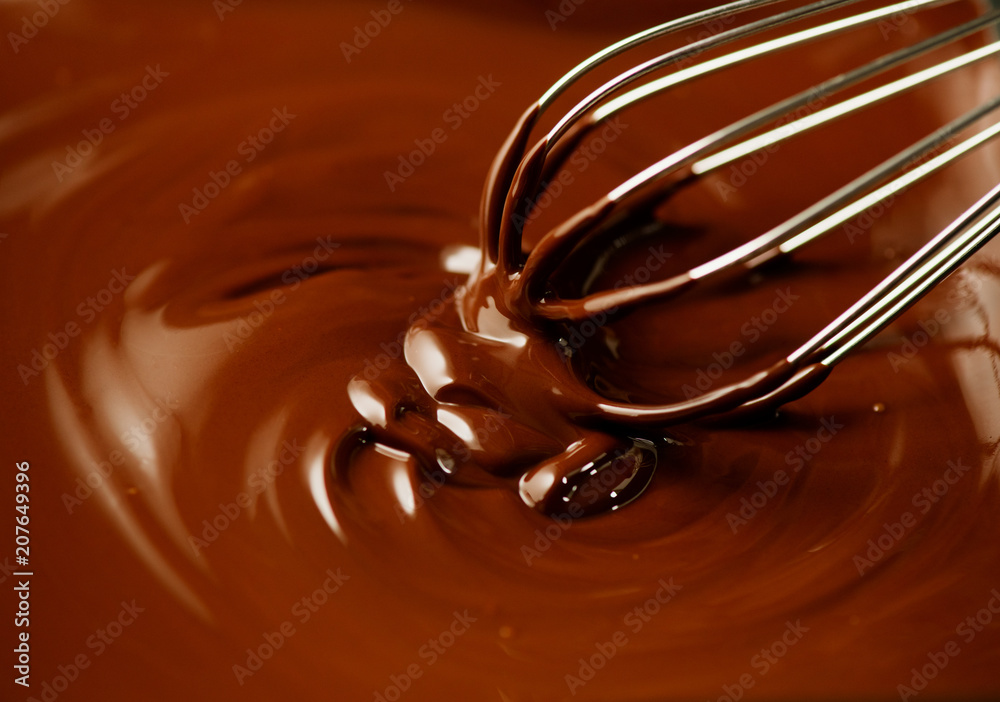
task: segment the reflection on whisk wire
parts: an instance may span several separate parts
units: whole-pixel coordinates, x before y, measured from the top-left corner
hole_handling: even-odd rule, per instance
[[[607,231],[622,213],[657,201],[680,173],[688,183],[782,142],[1000,54],[1000,43],[992,30],[1000,20],[1000,9],[991,9],[972,20],[885,55],[738,120],[659,160],[540,238],[529,253],[522,253],[521,227],[515,223],[544,188],[545,176],[557,169],[589,130],[645,99],[707,75],[816,40],[958,1],[954,0],[906,0],[801,29],[702,61],[702,55],[720,46],[860,2],[856,0],[823,0],[751,21],[640,63],[600,86],[561,117],[545,136],[532,145],[529,136],[541,116],[567,88],[605,62],[653,39],[762,8],[786,4],[788,0],[742,0],[659,25],[625,39],[592,56],[560,79],[524,114],[495,161],[483,198],[483,263],[477,279],[492,276],[529,319],[580,321],[599,314],[677,295],[702,280],[739,267],[752,268],[776,256],[794,252],[999,137],[1000,123],[971,129],[1000,108],[1000,95],[993,97],[780,224],[744,244],[679,275],[646,284],[590,293],[575,299],[559,298],[548,283],[561,262],[586,238]],[[608,417],[632,423],[670,423],[707,415],[781,404],[806,394],[826,377],[831,369],[954,271],[1000,229],[1000,188],[998,184],[845,312],[777,364],[743,381],[682,402],[650,407],[607,402],[600,409]],[[817,110],[801,110],[804,106],[828,103],[836,94],[977,33],[989,33],[989,41],[927,67]],[[675,71],[643,82],[643,77],[670,66]]]

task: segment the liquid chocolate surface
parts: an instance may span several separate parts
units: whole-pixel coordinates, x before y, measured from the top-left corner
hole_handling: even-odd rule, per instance
[[[571,320],[534,315],[481,258],[481,194],[495,154],[526,108],[576,62],[628,34],[701,7],[700,3],[552,4],[182,2],[138,6],[113,0],[73,0],[42,12],[38,3],[6,3],[0,11],[6,34],[0,126],[0,283],[3,287],[3,510],[15,517],[17,473],[30,474],[30,616],[19,610],[13,532],[2,545],[5,651],[30,633],[30,688],[17,684],[16,653],[5,653],[4,700],[555,700],[994,699],[1000,696],[1000,538],[997,248],[988,247],[803,398],[773,412],[724,420],[661,422],[606,410],[690,401],[767,368],[817,331],[998,180],[997,153],[983,150],[796,256],[668,301]],[[963,111],[1000,82],[995,65],[983,64],[808,137],[724,168],[552,262],[534,294],[563,301],[674,276],[765,230]],[[522,258],[555,226],[673,149],[834,73],[977,11],[970,2],[922,15],[899,15],[877,27],[706,79],[586,131],[525,214],[523,236],[502,255]],[[677,42],[725,30],[726,24],[683,31]]]

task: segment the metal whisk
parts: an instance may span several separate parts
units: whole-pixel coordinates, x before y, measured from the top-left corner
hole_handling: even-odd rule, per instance
[[[676,151],[624,182],[607,195],[543,236],[530,252],[523,253],[519,221],[544,189],[544,182],[591,129],[640,101],[716,72],[816,40],[948,4],[957,0],[911,0],[888,4],[796,30],[794,24],[856,3],[861,0],[823,0],[754,20],[640,63],[597,88],[569,111],[535,144],[529,138],[541,115],[569,87],[612,58],[659,37],[720,20],[730,23],[742,14],[770,6],[793,4],[786,0],[741,0],[642,31],[595,54],[560,79],[525,113],[497,157],[483,197],[483,261],[470,286],[489,284],[529,320],[581,321],[598,314],[680,294],[697,283],[739,267],[750,269],[776,256],[790,254],[859,216],[869,208],[907,189],[1000,136],[1000,123],[977,128],[972,136],[956,140],[1000,108],[1000,96],[993,97],[772,229],[712,260],[665,280],[563,300],[551,291],[549,281],[563,259],[587,238],[609,232],[624,210],[660,199],[670,183],[694,181],[798,134],[845,117],[1000,53],[1000,41],[988,40],[977,48],[964,48],[959,55],[891,80],[883,75],[931,52],[990,29],[1000,21],[1000,10],[986,9],[976,18],[851,70],[738,120]],[[832,368],[950,274],[1000,230],[1000,184],[986,194],[841,315],[777,364],[744,380],[693,399],[665,405],[645,406],[604,401],[596,404],[599,418],[640,425],[664,425],[703,416],[781,404],[801,396],[821,382]],[[702,59],[704,52],[787,25],[790,32],[717,57]],[[772,126],[820,98],[832,104],[776,127]],[[851,97],[836,99],[845,89],[880,77],[878,86]]]

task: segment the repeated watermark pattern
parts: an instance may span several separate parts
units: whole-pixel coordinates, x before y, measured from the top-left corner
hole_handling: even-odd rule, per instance
[[[276,458],[249,475],[246,480],[246,489],[235,496],[232,501],[218,504],[218,512],[213,516],[202,521],[200,536],[188,534],[188,542],[196,556],[218,540],[222,534],[232,526],[244,512],[255,504],[257,496],[263,493],[302,453],[305,447],[294,439],[283,441]]]
[[[436,494],[445,485],[449,473],[455,473],[458,466],[469,462],[474,455],[467,442],[456,439],[446,453],[438,452],[438,460],[449,470],[439,467],[425,474],[413,494],[413,502],[408,509],[397,500],[394,505],[394,511],[400,524],[404,524]],[[512,415],[505,413],[502,408],[486,410],[486,417],[482,424],[474,429],[470,428],[476,444],[485,446],[490,436],[504,428],[504,421],[512,418]]]
[[[626,451],[618,450],[607,467],[592,474],[585,482],[578,486],[574,494],[575,499],[568,504],[566,511],[551,516],[551,522],[543,529],[535,529],[533,542],[520,546],[520,551],[525,562],[529,566],[551,548],[587,511],[582,503],[592,506],[598,502],[606,490],[620,483],[626,478],[634,473],[636,466],[635,456]]]
[[[715,702],[737,702],[779,663],[810,629],[802,624],[800,618],[794,622],[787,620],[783,633],[769,645],[763,648],[750,659],[750,666],[753,670],[742,674],[735,682],[722,685],[722,694],[716,698]]]
[[[18,32],[8,31],[7,38],[15,55],[48,24],[70,0],[36,0],[36,4],[40,9],[22,17]]]
[[[450,280],[445,282],[443,287],[437,296],[428,303],[413,311],[408,317],[406,327],[399,333],[394,341],[380,343],[381,352],[372,357],[366,357],[363,362],[363,367],[360,375],[365,379],[371,382],[376,380],[391,364],[395,360],[403,356],[405,340],[409,330],[413,325],[427,326],[444,314],[448,305],[457,294],[461,294],[465,288]]]
[[[795,133],[796,127],[794,123],[819,111],[825,106],[830,98],[814,90],[810,101],[778,120],[775,132],[775,140],[767,146],[749,155],[738,163],[730,164],[729,171],[724,180],[718,180],[714,185],[723,202],[728,202],[731,195],[743,187],[761,171],[775,154],[780,151],[785,139]]]
[[[941,334],[944,328],[954,319],[953,312],[958,311],[969,305],[983,285],[981,278],[964,270],[957,274],[957,285],[950,289],[945,298],[945,305],[937,309],[932,315],[918,321],[918,330],[904,336],[897,349],[886,353],[886,357],[894,372],[899,373],[901,368],[911,361],[936,337]]]
[[[155,67],[147,65],[143,76],[132,88],[123,92],[111,102],[109,108],[112,114],[118,118],[118,124],[111,117],[104,117],[91,128],[84,128],[81,132],[83,139],[65,147],[66,157],[61,161],[52,161],[51,166],[58,181],[61,182],[75,171],[89,157],[108,135],[114,133],[119,123],[129,118],[132,114],[163,82],[171,74],[161,69],[159,63]]]
[[[70,515],[97,491],[103,487],[116,469],[126,462],[126,453],[120,449],[113,449],[104,460],[94,464],[94,468],[84,476],[77,478],[73,489],[62,493],[61,501]],[[119,435],[119,443],[126,449],[135,452],[166,422],[176,413],[180,406],[178,401],[169,397],[155,400],[155,407],[142,419],[132,424]]]
[[[926,690],[930,684],[949,664],[951,660],[962,654],[962,647],[954,640],[949,640],[938,650],[928,652],[926,656],[927,661],[911,668],[909,680],[897,685],[897,691],[902,702],[906,702]],[[990,598],[983,607],[963,619],[955,628],[955,633],[965,645],[971,644],[977,636],[993,624],[994,618],[1000,614],[1000,590],[993,588],[989,594]]]
[[[919,518],[927,514],[972,468],[959,461],[948,461],[947,466],[941,477],[914,494],[911,499],[911,503],[918,512],[904,511],[897,520],[883,523],[881,532],[867,541],[867,549],[862,553],[856,554],[852,559],[860,577],[863,576],[879,562],[883,560],[907,534],[917,526]]]
[[[178,210],[185,224],[190,224],[193,218],[202,213],[243,171],[244,166],[253,162],[274,140],[276,135],[284,131],[297,115],[289,113],[287,106],[272,109],[272,115],[267,124],[259,129],[255,134],[251,134],[238,144],[236,151],[243,159],[230,159],[218,171],[210,170],[203,185],[192,189],[191,201],[178,203]]]
[[[558,349],[565,357],[571,357],[578,351],[606,325],[618,310],[618,306],[614,306],[596,313],[581,321],[567,325],[556,343]],[[612,289],[616,291],[626,288],[647,283],[672,255],[664,250],[663,245],[648,246],[648,257],[630,273],[623,276],[613,284]]]
[[[429,667],[432,666],[454,646],[460,637],[467,633],[473,624],[479,620],[470,614],[467,608],[463,612],[454,611],[452,620],[440,633],[430,638],[417,651],[418,661],[408,664],[401,673],[390,674],[388,678],[389,684],[383,689],[374,691],[373,702],[395,702],[421,678]]]
[[[727,512],[726,520],[734,535],[761,512],[778,493],[780,489],[789,485],[791,481],[791,474],[783,469],[776,470],[770,479],[757,481],[755,485],[756,489],[751,495],[741,497],[739,510]],[[821,425],[815,436],[800,444],[786,454],[785,461],[792,469],[792,474],[799,472],[846,426],[835,421],[834,416],[821,419]]]
[[[340,246],[338,242],[333,242],[331,237],[316,237],[317,244],[312,253],[297,264],[290,267],[281,274],[280,281],[287,289],[273,288],[264,299],[255,299],[253,303],[254,310],[236,319],[223,333],[223,339],[229,352],[233,353],[241,348],[260,327],[276,312],[277,308],[286,303],[289,299],[288,294],[295,292],[303,283],[316,273]]]
[[[777,322],[779,317],[788,311],[801,296],[792,293],[791,288],[775,289],[775,297],[769,306],[743,324],[740,329],[741,339],[734,341],[724,351],[712,353],[713,362],[704,368],[697,369],[694,385],[687,383],[682,385],[681,389],[686,399],[692,399],[700,396],[709,391],[722,376],[725,370],[732,368],[738,358],[744,355],[750,346],[756,343]]]
[[[241,687],[267,663],[284,646],[287,641],[298,633],[296,622],[301,626],[307,623],[329,602],[331,597],[339,592],[350,577],[339,568],[330,568],[325,571],[325,578],[319,587],[298,599],[290,608],[290,617],[284,620],[271,631],[265,631],[260,635],[261,643],[246,649],[243,663],[232,664],[232,671],[238,683]]]
[[[575,13],[577,8],[586,2],[586,0],[561,0],[556,10],[546,10],[544,14],[546,20],[551,30],[555,31],[561,23],[565,22]]]
[[[448,129],[441,126],[434,128],[426,137],[414,139],[415,149],[398,155],[396,170],[385,170],[383,176],[390,192],[394,192],[448,140],[450,132],[457,131],[495,92],[502,84],[490,75],[484,76],[480,75],[472,91],[463,99],[454,103],[442,113],[441,120]]]
[[[869,207],[858,215],[854,219],[843,224],[842,229],[850,244],[854,244],[857,239],[871,230],[878,221],[890,211],[900,193],[891,193]],[[908,171],[918,167],[942,154],[954,146],[960,139],[956,136],[944,137],[945,131],[940,130],[936,133],[939,143],[928,152],[915,156],[901,168]]]
[[[224,21],[227,14],[235,11],[236,7],[242,4],[243,0],[213,0],[212,5],[213,9],[215,9],[219,21]]]
[[[350,64],[353,58],[361,54],[382,31],[387,28],[394,18],[406,9],[401,0],[388,0],[384,9],[372,9],[369,13],[372,19],[354,27],[354,33],[350,42],[341,41],[339,47],[345,59],[346,63]]]
[[[672,577],[668,579],[661,578],[658,582],[656,591],[651,596],[625,614],[622,620],[624,628],[616,631],[604,641],[597,641],[593,645],[594,652],[579,658],[574,671],[565,675],[564,680],[571,695],[575,696],[579,690],[595,679],[599,671],[605,668],[618,652],[630,643],[629,633],[633,636],[638,635],[666,605],[672,602],[682,588],[680,584],[675,584]]]
[[[542,181],[539,186],[539,195],[534,199],[527,199],[525,214],[515,213],[511,216],[511,221],[516,231],[521,233],[527,224],[534,221],[558,199],[576,181],[576,177],[588,170],[607,150],[610,145],[616,141],[629,126],[618,117],[614,117],[605,124],[602,129],[576,148],[568,162],[569,167],[565,167],[549,181]]]
[[[23,384],[27,386],[31,380],[41,374],[58,355],[71,345],[73,339],[81,335],[84,329],[96,320],[99,314],[105,310],[116,298],[123,293],[136,276],[127,273],[125,268],[110,270],[110,278],[105,286],[79,303],[75,310],[78,318],[67,321],[60,329],[48,333],[46,342],[39,348],[32,349],[28,360],[19,364],[16,370]]]
[[[134,600],[121,602],[119,611],[104,625],[89,635],[85,641],[86,650],[75,655],[69,662],[57,665],[57,673],[40,684],[40,700],[33,696],[27,698],[27,702],[54,702],[91,667],[97,658],[103,655],[122,637],[126,630],[133,625],[146,608]],[[30,681],[26,674],[14,679],[16,683],[25,687],[30,687]],[[28,666],[28,662],[21,663],[21,652],[16,651],[18,665]]]

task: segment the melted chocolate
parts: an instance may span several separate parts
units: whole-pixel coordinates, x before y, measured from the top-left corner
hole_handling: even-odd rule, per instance
[[[121,699],[593,700],[896,697],[933,666],[919,699],[988,698],[997,694],[1000,527],[996,470],[998,424],[996,248],[989,248],[805,397],[774,413],[728,421],[664,423],[604,410],[706,397],[725,383],[762,372],[831,318],[996,179],[994,154],[983,154],[919,188],[882,215],[796,258],[659,305],[574,320],[533,317],[518,290],[492,275],[491,261],[518,262],[551,228],[663,154],[746,109],[811,84],[840,61],[883,51],[880,29],[736,71],[627,115],[616,141],[598,156],[591,129],[561,167],[575,181],[516,238],[475,263],[481,230],[503,222],[479,194],[497,147],[522,110],[574,61],[665,16],[658,2],[623,9],[591,0],[568,13],[527,3],[508,8],[443,4],[183,3],[141,8],[111,0],[72,0],[4,63],[2,249],[5,460],[30,462],[32,509],[31,689],[3,683],[15,699]],[[723,173],[682,191],[593,248],[569,253],[539,291],[569,301],[641,274],[664,280],[755,233],[967,108],[977,87],[998,78],[986,65],[770,155],[748,174]],[[888,41],[930,32],[933,18],[901,17]],[[15,31],[37,6],[9,4],[2,14]],[[971,13],[964,2],[941,13]],[[841,158],[848,142],[859,164]]]

